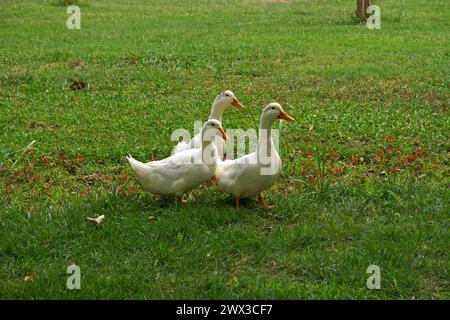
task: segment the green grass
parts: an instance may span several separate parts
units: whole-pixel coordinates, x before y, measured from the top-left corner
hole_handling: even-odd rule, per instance
[[[381,1],[382,30],[369,30],[352,17],[356,1],[193,0],[184,2],[167,0],[114,2],[80,0],[81,30],[66,30],[66,8],[54,1],[3,1],[0,6],[0,299],[21,298],[190,298],[449,299],[449,127],[450,13],[441,0]],[[170,142],[171,131],[181,127],[193,131],[193,121],[206,119],[214,96],[226,89],[232,89],[248,109],[225,112],[224,128],[252,128],[263,105],[276,100],[298,121],[283,125],[281,147],[283,172],[266,197],[277,206],[272,210],[260,210],[254,201],[245,201],[241,211],[234,211],[230,197],[207,185],[195,190],[183,207],[145,193],[139,187],[123,157],[129,153],[141,160],[167,157],[175,142]],[[66,267],[74,263],[80,266],[82,275],[81,290],[66,290]],[[366,268],[373,263],[381,267],[381,290],[366,289]],[[103,214],[107,217],[98,228],[85,219]],[[89,85],[83,90],[70,90],[71,81],[84,81]],[[26,275],[33,275],[33,281],[23,281]],[[99,179],[86,178],[96,172]],[[30,150],[23,151],[34,140]]]

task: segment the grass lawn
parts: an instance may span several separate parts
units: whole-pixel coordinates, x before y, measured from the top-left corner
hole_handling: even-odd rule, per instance
[[[356,1],[276,0],[176,0],[78,1],[81,11],[81,30],[66,29],[66,7],[54,1],[0,1],[0,299],[53,299],[106,298],[125,299],[196,298],[377,299],[449,299],[449,198],[450,13],[447,2],[436,0],[381,0],[381,30],[370,30],[352,17]],[[277,100],[297,121],[283,124],[280,147],[284,170],[266,196],[276,207],[270,210],[258,209],[256,201],[245,201],[240,212],[233,209],[231,197],[206,184],[190,194],[188,204],[180,205],[143,192],[135,180],[124,156],[130,153],[141,161],[168,156],[175,143],[169,140],[175,128],[193,129],[193,121],[207,119],[213,98],[224,89],[231,89],[247,109],[226,111],[223,122],[225,128],[256,128],[262,106]],[[81,290],[66,289],[66,268],[73,263],[81,267]],[[374,264],[381,268],[381,291],[366,288],[367,266]],[[99,228],[85,219],[103,214],[106,218]]]

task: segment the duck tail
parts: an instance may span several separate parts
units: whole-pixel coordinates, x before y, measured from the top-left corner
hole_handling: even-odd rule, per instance
[[[131,155],[127,155],[129,156],[126,156],[126,158],[132,168],[134,169],[137,164],[138,161],[134,159]]]
[[[130,155],[126,156],[126,158],[128,161],[133,170],[138,177],[144,173],[145,171],[146,165],[143,163],[135,159]]]

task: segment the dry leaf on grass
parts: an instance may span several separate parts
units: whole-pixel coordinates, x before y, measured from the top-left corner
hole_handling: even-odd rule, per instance
[[[97,173],[93,173],[93,174],[85,176],[83,176],[83,180],[88,181],[95,181],[99,179],[100,178],[98,174]]]
[[[101,215],[95,218],[93,218],[87,217],[87,220],[92,222],[96,223],[97,226],[101,224],[104,221],[105,217],[104,215]]]
[[[24,277],[24,281],[33,281],[33,275],[28,275]]]

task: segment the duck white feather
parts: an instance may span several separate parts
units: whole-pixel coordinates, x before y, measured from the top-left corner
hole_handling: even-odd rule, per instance
[[[212,105],[209,120],[218,120],[222,125],[222,117],[223,113],[228,106],[232,105],[239,109],[245,108],[241,103],[240,103],[232,91],[226,90],[218,95],[215,99]],[[174,147],[172,151],[172,155],[178,153],[182,151],[191,149],[196,148],[200,148],[202,141],[201,133],[197,133],[190,141],[181,141]],[[222,137],[216,136],[218,137],[214,137],[214,142],[218,150],[218,153],[221,159],[222,159],[225,153],[225,141]]]
[[[270,187],[281,171],[282,163],[281,159],[274,145],[271,133],[271,128],[273,124],[278,118],[290,121],[295,120],[291,116],[287,115],[278,103],[270,103],[263,111],[260,122],[258,147],[256,151],[234,160],[218,161],[215,177],[216,176],[219,186],[222,190],[231,194],[236,198],[236,206],[239,207],[239,200],[258,195],[260,198],[260,205],[265,206],[264,200],[262,197],[261,192]]]
[[[204,139],[200,148],[185,150],[162,160],[143,163],[135,159],[131,155],[126,157],[132,168],[137,179],[142,186],[144,190],[154,194],[163,195],[173,195],[180,197],[211,178],[215,172],[217,163],[218,155],[216,146],[212,143],[211,138],[220,134],[225,140],[226,136],[221,126],[220,122],[216,120],[208,120],[202,128],[202,136]]]

